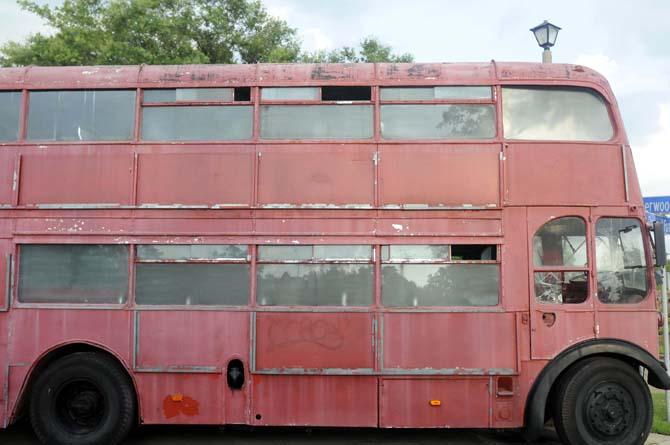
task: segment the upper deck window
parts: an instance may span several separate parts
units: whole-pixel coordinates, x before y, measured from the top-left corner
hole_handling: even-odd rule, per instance
[[[433,87],[389,87],[380,89],[381,101],[405,101],[428,100],[457,100],[461,99],[472,100],[491,100],[491,87],[487,86],[437,86]]]
[[[599,141],[607,141],[613,136],[613,129],[605,99],[599,94],[591,89],[574,87],[511,87],[503,87],[503,117],[505,138],[510,139],[533,140]]]
[[[373,135],[373,105],[262,105],[261,110],[261,138],[266,139],[370,139]]]
[[[10,141],[17,140],[19,135],[19,118],[22,93],[20,92],[0,92],[0,141]]]
[[[143,99],[144,103],[163,103],[186,102],[221,102],[244,101],[250,101],[250,87],[239,87],[237,88],[186,88],[164,89],[146,89],[143,93]]]
[[[135,90],[82,90],[80,91],[36,91],[30,92],[29,100],[28,131],[28,139],[32,140],[55,141],[104,141],[131,140],[133,135],[135,110]]]
[[[397,105],[381,105],[381,129],[382,137],[386,139],[492,139],[495,135],[495,114],[493,105],[482,104],[399,104]]]

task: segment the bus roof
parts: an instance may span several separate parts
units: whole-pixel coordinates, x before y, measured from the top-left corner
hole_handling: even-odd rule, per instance
[[[31,89],[127,88],[143,87],[147,88],[189,86],[207,87],[212,86],[343,85],[351,84],[394,85],[418,85],[451,84],[456,85],[510,83],[574,84],[595,86],[603,92],[609,93],[608,81],[594,70],[580,65],[509,62],[492,62],[486,63],[425,63],[331,64],[265,64],[201,65],[168,65],[36,67],[0,68],[0,90]]]

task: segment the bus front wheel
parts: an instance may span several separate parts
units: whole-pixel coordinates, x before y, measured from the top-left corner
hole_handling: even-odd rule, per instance
[[[45,371],[39,375],[32,389],[30,400],[30,418],[35,433],[43,443],[54,444],[117,444],[123,440],[135,423],[136,404],[133,389],[125,373],[114,360],[104,355],[92,352],[80,352],[71,354],[59,359],[47,367]]]
[[[652,399],[647,384],[635,368],[619,360],[605,357],[593,357],[577,364],[562,377],[556,392],[555,404],[553,411],[556,430],[563,443],[573,445],[643,444],[648,436],[651,428],[653,413]]]

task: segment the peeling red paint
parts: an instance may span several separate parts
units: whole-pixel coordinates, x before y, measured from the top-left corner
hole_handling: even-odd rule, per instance
[[[199,414],[199,405],[198,401],[188,396],[179,394],[179,398],[172,395],[167,395],[163,401],[163,412],[166,419],[169,419],[175,417],[180,414],[183,414],[187,416],[194,416]]]

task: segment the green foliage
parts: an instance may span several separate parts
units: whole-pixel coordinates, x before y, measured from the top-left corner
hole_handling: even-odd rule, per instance
[[[53,34],[33,34],[22,42],[10,41],[0,47],[0,64],[4,66],[40,65],[45,66],[74,65],[180,64],[201,63],[320,62],[404,62],[414,60],[410,54],[395,55],[390,48],[372,37],[364,38],[359,48],[344,47],[330,52],[302,53],[296,30],[283,21],[269,15],[259,0],[64,0],[62,5],[57,7],[41,6],[34,0],[16,0],[22,8],[40,17],[53,30]]]
[[[396,63],[411,62],[415,61],[413,57],[410,53],[400,54],[393,54],[390,46],[382,44],[378,39],[372,36],[368,36],[360,42],[360,48],[355,48],[347,46],[330,51],[320,51],[301,54],[300,61],[307,63],[366,63],[389,62]]]
[[[670,435],[670,423],[666,417],[666,408],[665,395],[663,391],[657,390],[651,387],[654,409],[653,421],[652,428],[652,432],[666,435]]]
[[[296,60],[300,51],[295,29],[268,14],[258,0],[67,0],[59,7],[40,6],[33,0],[16,0],[22,8],[39,16],[55,31],[53,35],[35,34],[27,38],[25,42],[9,42],[1,47],[3,65],[68,65],[157,64],[286,62]]]

